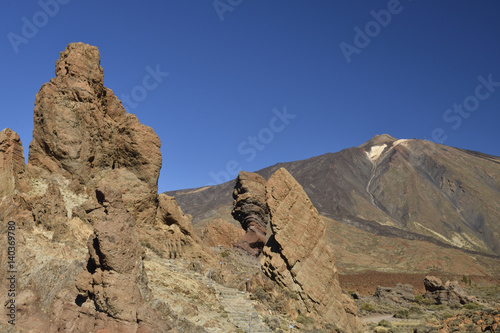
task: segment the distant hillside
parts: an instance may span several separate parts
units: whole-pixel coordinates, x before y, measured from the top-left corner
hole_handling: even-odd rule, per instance
[[[324,216],[375,234],[399,238],[424,240],[446,247],[457,247],[470,252],[479,252],[496,256],[500,254],[500,158],[482,153],[450,147],[423,140],[398,140],[385,134],[373,138],[360,146],[299,161],[278,164],[256,172],[267,179],[280,167],[286,168],[304,188],[317,209]],[[232,193],[234,180],[220,185],[199,189],[173,191],[166,193],[175,197],[185,213],[193,214],[195,227],[216,217],[231,220]]]

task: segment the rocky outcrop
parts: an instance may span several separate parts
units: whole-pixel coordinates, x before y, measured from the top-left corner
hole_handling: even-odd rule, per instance
[[[424,284],[426,291],[425,298],[435,299],[437,304],[464,304],[473,302],[476,300],[475,297],[469,296],[460,286],[457,281],[447,281],[443,285],[443,282],[438,278],[434,276],[426,276],[424,279]]]
[[[233,193],[233,205],[232,216],[238,221],[246,232],[244,236],[237,242],[235,246],[243,249],[256,256],[260,254],[266,242],[266,229],[269,222],[269,210],[266,201],[266,180],[260,175],[253,173],[242,171],[238,175]]]
[[[203,332],[202,328],[183,321],[174,314],[167,304],[153,297],[149,290],[147,275],[143,265],[144,247],[153,247],[159,255],[169,258],[172,253],[199,258],[207,256],[199,238],[192,232],[191,217],[183,214],[174,199],[157,193],[157,182],[161,164],[160,141],[152,129],[139,123],[135,116],[127,113],[112,91],[103,86],[103,73],[97,48],[82,43],[69,44],[56,64],[56,76],[39,90],[35,102],[33,140],[30,145],[29,162],[25,166],[22,147],[18,135],[7,129],[0,133],[0,231],[6,236],[7,221],[15,222],[17,275],[16,285],[17,309],[16,328],[32,332],[177,332],[170,327],[186,327],[186,331]],[[5,266],[8,259],[6,237],[0,239],[0,265]],[[0,289],[6,290],[7,272],[0,269]],[[1,293],[0,303],[9,304],[7,293]]]
[[[73,43],[68,46],[56,63],[55,77],[42,86],[35,99],[33,139],[30,145],[29,165],[41,168],[53,174],[60,174],[70,181],[72,192],[92,191],[96,181],[104,177],[113,177],[118,181],[114,184],[127,190],[129,197],[124,197],[124,203],[140,224],[154,216],[154,203],[157,190],[157,183],[162,161],[160,149],[160,140],[150,127],[140,124],[136,116],[127,113],[121,103],[111,90],[103,86],[103,70],[100,65],[100,56],[98,48],[81,43]]]
[[[160,315],[147,305],[150,296],[143,264],[144,252],[139,243],[134,228],[135,223],[132,216],[126,210],[121,198],[121,194],[111,189],[99,189],[105,197],[106,219],[98,223],[94,228],[94,232],[88,241],[89,256],[85,270],[78,275],[76,282],[76,287],[79,292],[75,302],[89,318],[75,319],[76,322],[83,320],[86,327],[88,321],[97,318],[93,324],[96,329],[113,328],[122,332],[160,332],[170,330],[169,326],[161,320]],[[63,326],[63,331],[69,328]],[[69,321],[66,316],[65,321]]]
[[[25,191],[27,185],[23,176],[25,171],[25,166],[23,149],[20,138],[17,133],[7,128],[0,132],[0,198],[13,194],[15,190],[20,191]]]
[[[388,301],[393,303],[402,304],[412,302],[415,300],[414,289],[412,285],[408,284],[404,284],[398,283],[394,288],[388,287],[378,286],[374,294],[374,298],[375,297],[382,301]]]
[[[178,205],[174,197],[171,197],[161,193],[158,197],[159,204],[157,209],[155,227],[153,231],[149,230],[140,230],[141,237],[141,241],[149,242],[154,250],[158,252],[164,257],[173,259],[183,257],[195,257],[203,256],[207,259],[201,240],[194,232],[192,225],[192,219],[191,215],[185,215]]]
[[[357,316],[357,309],[350,297],[341,291],[333,251],[329,244],[325,240],[325,234],[326,226],[301,186],[285,169],[281,168],[272,175],[266,185],[266,197],[271,219],[270,224],[272,232],[263,250],[263,256],[261,260],[262,269],[267,276],[289,291],[298,295],[297,306],[298,310],[305,315],[314,317],[320,323],[331,323],[349,332],[355,332],[364,328],[363,324]]]
[[[215,219],[210,221],[202,231],[201,237],[204,243],[212,247],[220,246],[227,247],[233,247],[245,234],[244,230],[232,224],[221,219]]]

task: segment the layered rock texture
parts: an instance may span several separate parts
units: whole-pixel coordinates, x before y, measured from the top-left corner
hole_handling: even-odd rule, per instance
[[[261,263],[264,273],[281,286],[289,291],[298,295],[297,306],[299,311],[305,315],[313,317],[319,322],[334,323],[339,327],[349,332],[356,332],[363,329],[363,324],[357,316],[357,309],[350,297],[341,291],[333,251],[325,239],[326,226],[300,184],[282,167],[271,176],[266,185],[266,198],[270,213],[270,227],[272,232],[264,248]]]
[[[188,257],[203,261],[209,259],[209,251],[201,245],[201,240],[193,234],[190,216],[184,214],[172,197],[157,193],[157,182],[162,162],[159,139],[152,129],[140,123],[134,115],[127,113],[112,91],[103,86],[103,74],[98,48],[81,43],[74,43],[67,46],[56,64],[56,77],[42,86],[35,100],[33,140],[30,145],[29,162],[25,166],[22,146],[18,135],[9,129],[0,132],[0,207],[1,233],[6,235],[8,220],[16,223],[16,295],[17,309],[16,328],[31,332],[176,332],[175,327],[183,327],[182,331],[203,332],[201,328],[178,319],[164,302],[154,298],[149,289],[147,274],[144,268],[145,248],[164,258]],[[8,261],[6,238],[0,239],[2,269]],[[5,291],[7,272],[3,268],[0,272],[0,287]],[[9,298],[5,292],[0,294],[0,302],[8,305]]]
[[[111,90],[103,86],[103,70],[100,65],[100,56],[98,48],[78,43],[68,45],[56,64],[55,77],[42,86],[35,99],[33,139],[30,145],[28,164],[62,176],[69,182],[69,189],[76,193],[89,192],[101,178],[114,178],[116,186],[127,190],[124,194],[124,202],[128,210],[132,212],[138,223],[144,223],[153,218],[157,191],[157,182],[162,162],[159,138],[150,127],[140,124],[136,116],[127,113],[121,103]]]
[[[266,180],[260,175],[253,173],[242,171],[238,175],[233,193],[233,205],[232,216],[238,221],[246,232],[243,238],[238,241],[235,246],[243,249],[252,254],[257,256],[261,253],[266,241],[266,229],[269,222],[269,211],[266,200]]]
[[[25,170],[24,161],[24,155],[20,137],[13,131],[9,129],[5,129],[0,132],[0,184],[3,184],[0,188],[0,197],[12,194],[16,191],[21,191],[26,190],[26,185],[24,181],[23,176]]]

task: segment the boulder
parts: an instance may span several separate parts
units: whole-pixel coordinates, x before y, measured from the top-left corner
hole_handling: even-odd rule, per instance
[[[435,299],[437,304],[465,304],[475,302],[476,298],[467,294],[460,286],[457,281],[447,281],[443,284],[439,278],[432,276],[426,276],[424,279],[424,284],[426,291],[425,298]]]
[[[380,300],[387,301],[399,304],[401,304],[415,301],[414,293],[414,289],[412,285],[408,284],[404,284],[398,283],[394,288],[388,287],[378,286],[375,292],[374,297],[376,297]]]
[[[282,168],[274,173],[266,183],[266,198],[270,213],[270,228],[272,232],[263,250],[263,255],[261,262],[263,272],[283,288],[298,295],[297,306],[299,312],[316,319],[316,323],[332,323],[349,332],[362,331],[365,327],[362,321],[356,316],[357,310],[352,299],[347,295],[343,294],[340,286],[332,248],[325,240],[326,226],[302,187],[290,174],[286,169]]]
[[[424,279],[424,286],[426,291],[429,292],[433,292],[446,289],[445,288],[443,282],[438,278],[434,276],[426,276]]]
[[[235,246],[243,249],[253,255],[257,256],[261,253],[266,241],[266,229],[269,222],[269,211],[266,200],[266,180],[261,176],[255,173],[241,171],[238,175],[233,193],[233,205],[232,216],[238,221],[246,232],[244,236],[237,242]]]

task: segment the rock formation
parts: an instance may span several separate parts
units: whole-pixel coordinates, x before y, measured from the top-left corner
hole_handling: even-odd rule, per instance
[[[298,295],[297,307],[300,312],[313,317],[319,322],[326,323],[331,323],[349,332],[355,332],[364,328],[363,324],[357,316],[357,309],[350,297],[341,291],[333,252],[330,246],[325,240],[325,234],[326,226],[300,184],[282,167],[271,176],[266,185],[266,197],[271,219],[270,224],[272,232],[264,248],[261,263],[264,273],[284,288]]]
[[[202,231],[201,237],[204,243],[210,246],[216,246],[233,247],[245,234],[244,230],[232,224],[221,219],[215,219],[210,221]]]
[[[184,214],[178,205],[174,197],[171,197],[161,193],[158,197],[159,202],[156,214],[155,231],[150,233],[148,238],[155,248],[160,249],[162,255],[169,258],[190,257],[203,256],[204,251],[201,244],[201,240],[194,232],[192,224],[192,216]],[[141,232],[148,234],[147,230]]]
[[[266,193],[265,189],[266,180],[260,175],[253,173],[242,171],[238,175],[233,193],[233,205],[232,216],[238,221],[246,232],[243,238],[238,241],[235,246],[239,247],[256,256],[260,254],[265,244],[266,238],[266,229],[269,222],[269,211],[266,201]]]
[[[143,244],[149,244],[160,256],[177,257],[182,253],[199,256],[201,242],[190,229],[191,218],[184,215],[173,199],[157,193],[157,183],[162,162],[159,138],[150,127],[140,124],[136,116],[127,113],[121,103],[111,90],[103,86],[103,71],[100,65],[100,56],[98,48],[81,43],[73,43],[68,46],[56,63],[56,77],[42,87],[37,94],[35,102],[33,139],[30,146],[28,167],[34,179],[40,184],[42,194],[52,196],[61,194],[52,200],[61,206],[56,215],[59,220],[65,216],[61,215],[66,210],[68,218],[76,217],[93,225],[107,216],[97,187],[111,187],[120,192],[123,203],[136,222],[139,240]],[[41,198],[35,207],[41,220],[48,200]],[[44,215],[54,216],[52,211]],[[62,223],[51,221],[60,227]]]
[[[0,132],[0,231],[6,236],[7,221],[14,221],[16,226],[16,267],[17,271],[16,290],[17,313],[16,328],[32,332],[178,332],[171,327],[183,327],[183,331],[200,332],[206,331],[175,316],[167,304],[153,297],[149,290],[147,275],[143,267],[144,247],[149,247],[162,257],[190,256],[209,260],[200,240],[192,231],[191,216],[183,214],[173,198],[157,194],[157,182],[161,166],[160,141],[152,129],[139,123],[135,116],[127,113],[112,91],[103,86],[103,75],[98,48],[81,43],[69,44],[56,64],[56,77],[42,86],[35,99],[33,140],[30,145],[29,161],[26,166],[19,136],[9,129]],[[6,240],[3,236],[0,240],[0,264],[4,267],[8,261]],[[7,271],[2,269],[0,273],[0,288],[6,291]],[[5,305],[10,301],[6,293],[0,293],[0,302]],[[7,330],[1,322],[0,331]]]
[[[438,278],[434,276],[426,276],[424,280],[424,284],[426,291],[425,298],[435,299],[437,304],[458,304],[456,303],[464,304],[474,302],[475,298],[470,296],[459,286],[458,281],[448,281],[444,283]]]
[[[53,174],[58,174],[69,180],[71,191],[78,193],[93,188],[98,180],[105,177],[114,177],[117,185],[127,190],[127,194],[124,198],[124,203],[140,224],[154,217],[154,204],[157,191],[157,183],[162,161],[160,149],[160,140],[150,127],[140,124],[136,116],[127,113],[121,103],[111,90],[103,86],[103,70],[100,65],[100,56],[98,48],[80,43],[69,44],[56,63],[55,77],[42,86],[35,99],[33,140],[30,145],[29,158],[29,165],[41,168]]]
[[[88,241],[89,256],[85,270],[78,275],[76,285],[79,293],[75,301],[77,305],[82,308],[81,312],[86,313],[89,317],[79,316],[79,320],[75,319],[76,324],[82,320],[87,326],[95,317],[94,329],[105,329],[123,332],[131,331],[158,332],[167,331],[171,328],[166,322],[162,321],[160,315],[146,305],[149,295],[147,280],[142,261],[145,255],[138,241],[134,227],[135,223],[132,216],[127,212],[121,198],[121,193],[111,189],[101,189],[101,193],[105,194],[106,212],[106,219],[95,225],[93,234]]]
[[[26,185],[23,177],[25,170],[24,155],[20,137],[13,131],[7,128],[0,132],[0,185],[0,198],[13,194],[15,190],[20,191],[26,190]]]
[[[402,284],[398,283],[394,288],[388,287],[378,286],[374,294],[379,300],[388,301],[395,303],[400,304],[411,302],[413,302],[415,299],[413,286],[409,284]]]

